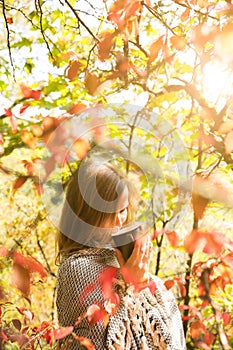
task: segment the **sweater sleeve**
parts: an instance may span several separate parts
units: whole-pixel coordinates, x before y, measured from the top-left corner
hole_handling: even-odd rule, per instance
[[[90,261],[84,257],[69,257],[59,268],[57,282],[57,292],[56,301],[59,325],[63,327],[68,326],[74,326],[79,317],[86,312],[89,306],[95,304],[100,305],[104,303],[104,299],[101,290],[97,277],[99,272],[103,267]],[[91,339],[96,349],[103,350],[105,349],[105,331],[103,322],[101,321],[91,326],[85,317],[74,329],[75,335]],[[80,345],[79,341],[74,339],[74,338],[71,334],[61,342],[69,342],[67,349],[72,350],[86,349]]]
[[[151,278],[155,285],[155,290],[154,295],[148,287],[136,293],[132,285],[124,290],[120,305],[115,316],[111,317],[108,327],[107,342],[107,349],[112,350],[124,349],[127,350],[136,350],[140,349],[149,350],[185,350],[186,348],[181,317],[173,294],[167,290],[159,278],[153,276]]]

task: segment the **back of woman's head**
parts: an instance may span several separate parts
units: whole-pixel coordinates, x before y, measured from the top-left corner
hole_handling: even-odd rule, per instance
[[[64,204],[60,222],[60,231],[57,238],[58,254],[61,254],[82,248],[83,244],[78,237],[85,237],[87,241],[86,245],[88,246],[88,229],[93,227],[92,236],[95,232],[94,228],[104,227],[106,221],[114,222],[115,213],[124,208],[119,208],[119,199],[126,188],[128,189],[128,215],[125,224],[129,223],[133,218],[136,194],[132,185],[120,171],[108,162],[90,160],[86,159],[80,165],[71,178],[68,184],[66,194],[66,200]]]

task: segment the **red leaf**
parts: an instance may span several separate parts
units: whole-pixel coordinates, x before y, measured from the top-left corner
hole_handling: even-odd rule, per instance
[[[4,109],[6,117],[7,116],[9,116],[9,117],[13,115],[11,109]]]
[[[6,20],[8,24],[13,24],[13,18],[11,17],[7,17]]]
[[[23,266],[16,263],[13,263],[13,272],[12,277],[13,285],[26,297],[28,297],[30,293],[30,274],[28,270],[29,269],[24,268]]]
[[[179,242],[179,238],[178,234],[174,231],[170,231],[172,232],[165,232],[166,235],[172,247],[176,248],[178,246]]]
[[[32,175],[34,172],[34,167],[33,163],[29,162],[25,160],[23,160],[22,163],[23,163],[25,168],[26,168],[28,175]]]
[[[94,305],[89,306],[86,313],[88,321],[90,324],[92,326],[97,323],[103,321],[104,321],[105,326],[108,323],[109,317],[108,313],[106,311],[102,306],[96,304],[92,304]]]
[[[96,350],[95,346],[93,344],[90,339],[82,337],[83,336],[78,336],[75,334],[73,334],[73,337],[82,345],[88,350]]]
[[[80,71],[80,67],[81,67],[80,63],[76,60],[73,60],[69,62],[69,64],[65,70],[65,75],[69,80],[73,80],[78,74]]]
[[[168,291],[170,289],[174,286],[175,283],[174,280],[166,280],[164,283],[164,284]]]
[[[57,329],[53,330],[53,336],[55,340],[61,339],[67,336],[73,332],[74,327],[72,326],[67,326],[69,327],[64,327]]]
[[[160,50],[162,49],[163,45],[163,36],[161,36],[153,43],[152,43],[149,50],[150,52],[148,63],[150,63],[154,61],[157,57]]]
[[[224,326],[225,328],[229,323],[230,325],[231,320],[231,316],[230,313],[226,312],[224,312],[221,316],[223,320]]]
[[[89,73],[88,73],[85,80],[85,86],[87,90],[90,95],[94,95],[94,93],[95,93],[97,89],[100,84],[100,82],[98,78],[95,74]]]
[[[46,271],[42,264],[38,261],[35,259],[31,257],[27,257],[23,256],[20,252],[14,251],[12,256],[14,263],[15,263],[22,266],[27,269],[30,273],[39,273],[42,278],[45,278],[47,275]]]
[[[67,111],[69,114],[75,114],[85,109],[86,107],[87,106],[81,103],[77,103],[79,104],[75,104],[70,107]]]
[[[22,114],[29,106],[30,108],[30,104],[27,104],[23,105],[20,109],[20,114]]]
[[[28,177],[29,176],[21,176],[19,177],[14,181],[13,186],[13,193],[21,187],[22,187],[25,182],[27,181]]]
[[[36,90],[33,90],[29,88],[23,84],[20,85],[21,91],[22,93],[24,98],[26,99],[30,99],[31,98],[37,100],[39,100],[41,96],[41,95],[40,91]]]
[[[16,319],[13,319],[12,322],[15,328],[19,331],[21,330],[21,325],[22,327],[20,320]]]
[[[202,235],[206,242],[204,248],[203,247],[203,252],[207,254],[212,254],[219,255],[222,253],[224,246],[225,236],[217,232],[203,232]]]

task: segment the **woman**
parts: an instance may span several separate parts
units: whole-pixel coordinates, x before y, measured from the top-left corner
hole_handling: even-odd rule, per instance
[[[66,201],[63,208],[59,233],[57,239],[59,269],[57,283],[57,302],[58,318],[60,326],[74,326],[74,335],[70,335],[60,342],[60,349],[85,349],[81,343],[82,337],[90,339],[96,350],[109,349],[134,350],[149,349],[160,349],[181,350],[185,349],[185,343],[180,315],[173,296],[168,292],[159,278],[150,276],[148,271],[151,252],[151,244],[149,238],[145,235],[135,241],[134,250],[126,262],[119,250],[112,247],[111,234],[123,226],[134,220],[136,197],[132,186],[122,174],[107,162],[93,162],[87,158],[81,164],[70,180],[66,194]]]

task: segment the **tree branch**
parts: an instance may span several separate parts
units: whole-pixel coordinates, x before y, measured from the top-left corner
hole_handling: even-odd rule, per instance
[[[89,33],[97,42],[99,42],[98,38],[95,36],[86,24],[82,21],[77,12],[74,8],[69,2],[68,0],[65,0],[65,2],[71,10],[77,19],[82,25]]]
[[[2,0],[2,7],[3,15],[5,23],[7,34],[7,44],[8,50],[10,61],[12,67],[13,73],[13,77],[16,82],[15,73],[15,69],[13,61],[11,49],[10,42],[10,33],[8,25],[7,16],[6,18],[6,13],[5,0]]]

